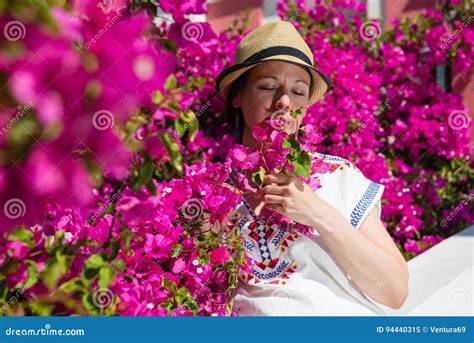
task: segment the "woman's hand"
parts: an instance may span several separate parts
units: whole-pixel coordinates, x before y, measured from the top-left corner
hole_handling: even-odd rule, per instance
[[[316,194],[307,184],[295,177],[284,174],[270,174],[265,176],[264,181],[264,186],[257,193],[256,197],[263,201],[265,208],[278,212],[298,223],[314,227],[315,219],[322,216],[326,209],[327,204],[320,198]]]

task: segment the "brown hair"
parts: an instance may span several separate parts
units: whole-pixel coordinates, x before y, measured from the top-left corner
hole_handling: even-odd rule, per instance
[[[225,99],[224,100],[224,115],[229,126],[231,130],[235,133],[236,129],[236,121],[237,115],[240,115],[242,120],[242,112],[240,108],[237,109],[233,107],[232,100],[236,95],[244,89],[246,85],[250,75],[252,68],[251,68],[245,72],[240,76],[232,83]],[[242,137],[236,137],[237,142],[241,142]],[[241,125],[245,124],[242,121]]]

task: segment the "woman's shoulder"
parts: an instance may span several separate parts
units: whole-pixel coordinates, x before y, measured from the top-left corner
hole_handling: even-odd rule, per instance
[[[319,152],[313,151],[308,153],[310,157],[311,161],[311,171],[310,173],[311,177],[320,177],[324,175],[325,178],[338,179],[345,176],[345,174],[350,173],[360,173],[360,171],[355,164],[348,160],[339,156],[321,153]]]
[[[311,166],[311,177],[316,177],[320,179],[325,179],[326,182],[341,184],[345,183],[350,188],[354,187],[354,182],[368,184],[372,180],[368,179],[355,163],[345,158],[339,156],[321,153],[319,152],[310,152]]]

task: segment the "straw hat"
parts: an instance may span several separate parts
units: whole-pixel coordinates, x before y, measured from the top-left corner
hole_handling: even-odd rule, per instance
[[[321,99],[332,86],[331,80],[314,67],[313,55],[309,47],[292,24],[286,21],[274,21],[266,24],[254,30],[244,37],[238,46],[234,64],[221,72],[217,79],[217,86],[219,90],[225,98],[233,82],[246,71],[259,64],[265,61],[274,60],[285,61],[297,64],[307,68],[312,76],[312,88],[310,89],[309,104],[310,105]]]

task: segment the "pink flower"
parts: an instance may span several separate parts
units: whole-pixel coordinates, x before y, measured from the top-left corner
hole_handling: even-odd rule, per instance
[[[318,144],[323,140],[323,136],[319,133],[316,130],[313,125],[309,124],[307,124],[304,128],[304,143],[308,144],[310,146]]]
[[[258,125],[257,125],[253,127],[252,134],[255,139],[259,142],[263,142],[267,140],[269,131],[267,128],[262,127]]]
[[[103,244],[108,241],[111,229],[112,217],[111,215],[108,215],[104,218],[99,218],[94,226],[88,226],[87,231],[88,239],[97,241],[99,244]]]
[[[144,247],[145,252],[147,252],[148,256],[155,258],[168,258],[172,248],[177,242],[179,238],[183,232],[183,228],[179,226],[169,231],[169,234],[159,234],[155,235],[151,234],[145,234],[146,239]]]
[[[211,259],[215,264],[220,264],[218,265],[225,264],[230,259],[230,255],[226,247],[220,247],[219,248],[212,250],[209,255],[210,255]]]
[[[185,269],[186,263],[184,259],[183,258],[179,258],[174,260],[173,261],[171,264],[171,269],[173,273],[178,274],[184,270]]]
[[[236,145],[229,153],[230,163],[233,168],[238,168],[244,170],[253,169],[258,161],[259,156],[257,151],[251,151],[251,150],[241,145]]]
[[[207,13],[206,5],[204,0],[160,0],[159,4],[161,8],[162,8],[164,12],[172,13],[175,18],[181,18],[185,15],[190,14],[200,14]]]
[[[9,242],[6,244],[6,248],[9,253],[10,257],[18,259],[22,259],[27,256],[30,251],[29,247],[20,242],[14,241],[13,242]]]
[[[179,307],[175,308],[171,314],[171,316],[194,316],[194,313],[190,311],[183,306],[177,306]]]

